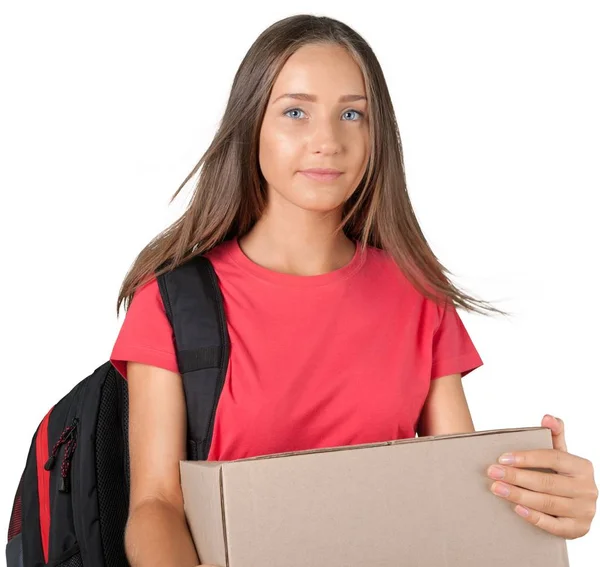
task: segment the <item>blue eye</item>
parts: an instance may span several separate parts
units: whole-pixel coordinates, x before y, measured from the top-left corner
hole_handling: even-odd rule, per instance
[[[303,112],[302,110],[295,108],[296,109],[291,109],[285,112],[284,115],[289,115],[289,113],[294,112]],[[295,118],[293,117],[289,116],[291,117],[289,118]]]
[[[344,115],[345,115],[349,113],[354,113],[358,115],[362,118],[365,114],[357,110],[352,109],[345,112],[344,111]],[[284,116],[288,116],[292,112],[299,112],[301,113],[305,112],[298,108],[294,108],[284,112]],[[297,117],[290,116],[290,118],[297,119]],[[356,120],[349,120],[352,121],[358,121]]]
[[[362,118],[365,115],[362,112],[355,110],[352,109],[345,112],[344,114],[352,113],[356,113],[358,115]],[[356,120],[352,120],[350,121],[354,121]]]

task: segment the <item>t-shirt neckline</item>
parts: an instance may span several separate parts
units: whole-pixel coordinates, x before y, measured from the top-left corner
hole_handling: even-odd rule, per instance
[[[307,276],[277,272],[262,266],[252,261],[242,250],[238,239],[234,238],[230,243],[229,248],[229,253],[232,260],[241,268],[248,273],[256,277],[274,284],[293,287],[306,287],[326,285],[346,279],[355,274],[363,265],[365,261],[368,248],[363,248],[359,242],[355,243],[356,248],[353,256],[349,262],[342,267],[327,273]]]

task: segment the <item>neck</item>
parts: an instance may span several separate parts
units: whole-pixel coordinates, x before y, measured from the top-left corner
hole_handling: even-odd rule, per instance
[[[277,272],[306,276],[324,274],[341,268],[350,262],[355,252],[355,245],[342,231],[334,232],[341,221],[341,210],[324,213],[303,210],[292,204],[285,205],[270,205],[249,233],[240,239],[240,246],[247,257],[257,264]]]

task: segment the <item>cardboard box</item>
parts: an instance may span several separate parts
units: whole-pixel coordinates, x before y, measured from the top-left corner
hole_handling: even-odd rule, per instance
[[[504,452],[552,447],[551,430],[536,427],[418,438],[383,443],[281,454],[227,462],[182,462],[180,467],[186,517],[202,563],[228,567],[507,567],[568,567],[566,541],[529,524],[512,511],[513,504],[494,495],[489,490],[492,480],[486,476],[486,469]]]

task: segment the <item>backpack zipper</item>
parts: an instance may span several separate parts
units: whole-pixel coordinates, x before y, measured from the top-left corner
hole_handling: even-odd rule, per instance
[[[77,427],[80,420],[76,417],[72,420],[71,425],[64,428],[58,441],[56,442],[50,455],[44,466],[45,470],[49,471],[53,469],[56,462],[56,458],[61,446],[66,444],[60,471],[61,475],[61,479],[59,487],[59,491],[63,493],[70,493],[70,470],[72,458],[77,445]]]

